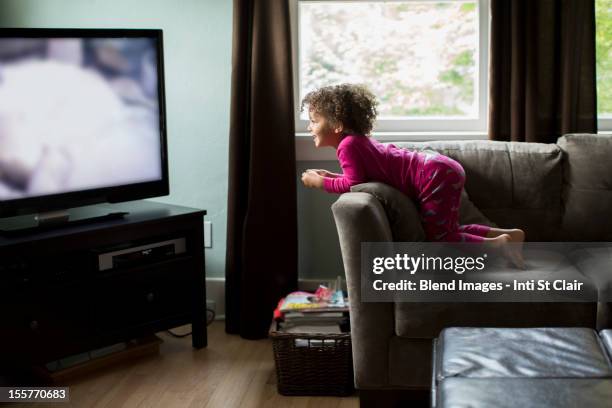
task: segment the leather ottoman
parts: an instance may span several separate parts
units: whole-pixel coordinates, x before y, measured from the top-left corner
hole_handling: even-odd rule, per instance
[[[609,407],[612,400],[612,366],[609,353],[604,346],[606,342],[612,348],[612,331],[603,331],[600,337],[594,330],[585,328],[531,328],[523,329],[501,328],[449,328],[442,331],[434,346],[434,377],[432,383],[432,405],[439,408],[456,407]]]

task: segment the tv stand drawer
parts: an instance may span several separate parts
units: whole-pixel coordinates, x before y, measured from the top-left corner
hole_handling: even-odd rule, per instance
[[[143,325],[190,312],[192,305],[191,297],[189,292],[190,284],[193,280],[193,273],[194,265],[193,258],[189,257],[140,270],[128,271],[110,278],[103,278],[98,281],[94,294],[94,315],[93,320],[95,328],[102,332],[112,332],[124,328]]]
[[[4,350],[11,350],[11,360],[19,359],[35,362],[71,354],[72,350],[83,349],[83,345],[89,341],[91,316],[86,298],[82,294],[82,288],[78,286],[69,286],[61,288],[50,287],[48,292],[37,291],[29,294],[20,293],[2,305],[0,312],[0,335]]]

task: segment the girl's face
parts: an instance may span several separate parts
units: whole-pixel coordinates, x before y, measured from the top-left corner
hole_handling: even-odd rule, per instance
[[[341,139],[342,133],[342,126],[334,128],[330,122],[324,116],[312,111],[309,111],[310,122],[309,123],[308,130],[314,138],[315,147],[324,147],[326,146],[337,147]]]

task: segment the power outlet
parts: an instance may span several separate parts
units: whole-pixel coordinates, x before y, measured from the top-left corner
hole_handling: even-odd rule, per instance
[[[205,221],[204,224],[204,247],[207,248],[212,248],[212,223],[209,221]]]

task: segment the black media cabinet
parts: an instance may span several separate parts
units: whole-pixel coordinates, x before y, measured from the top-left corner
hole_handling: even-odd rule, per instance
[[[84,225],[72,226],[10,238],[0,236],[0,365],[16,366],[36,365],[190,323],[193,331],[192,344],[196,349],[207,346],[203,222],[205,211],[146,201],[107,205],[110,211],[126,211],[130,213],[123,218]],[[100,254],[184,237],[185,252],[177,255],[162,255],[134,260],[100,271],[98,260]]]

